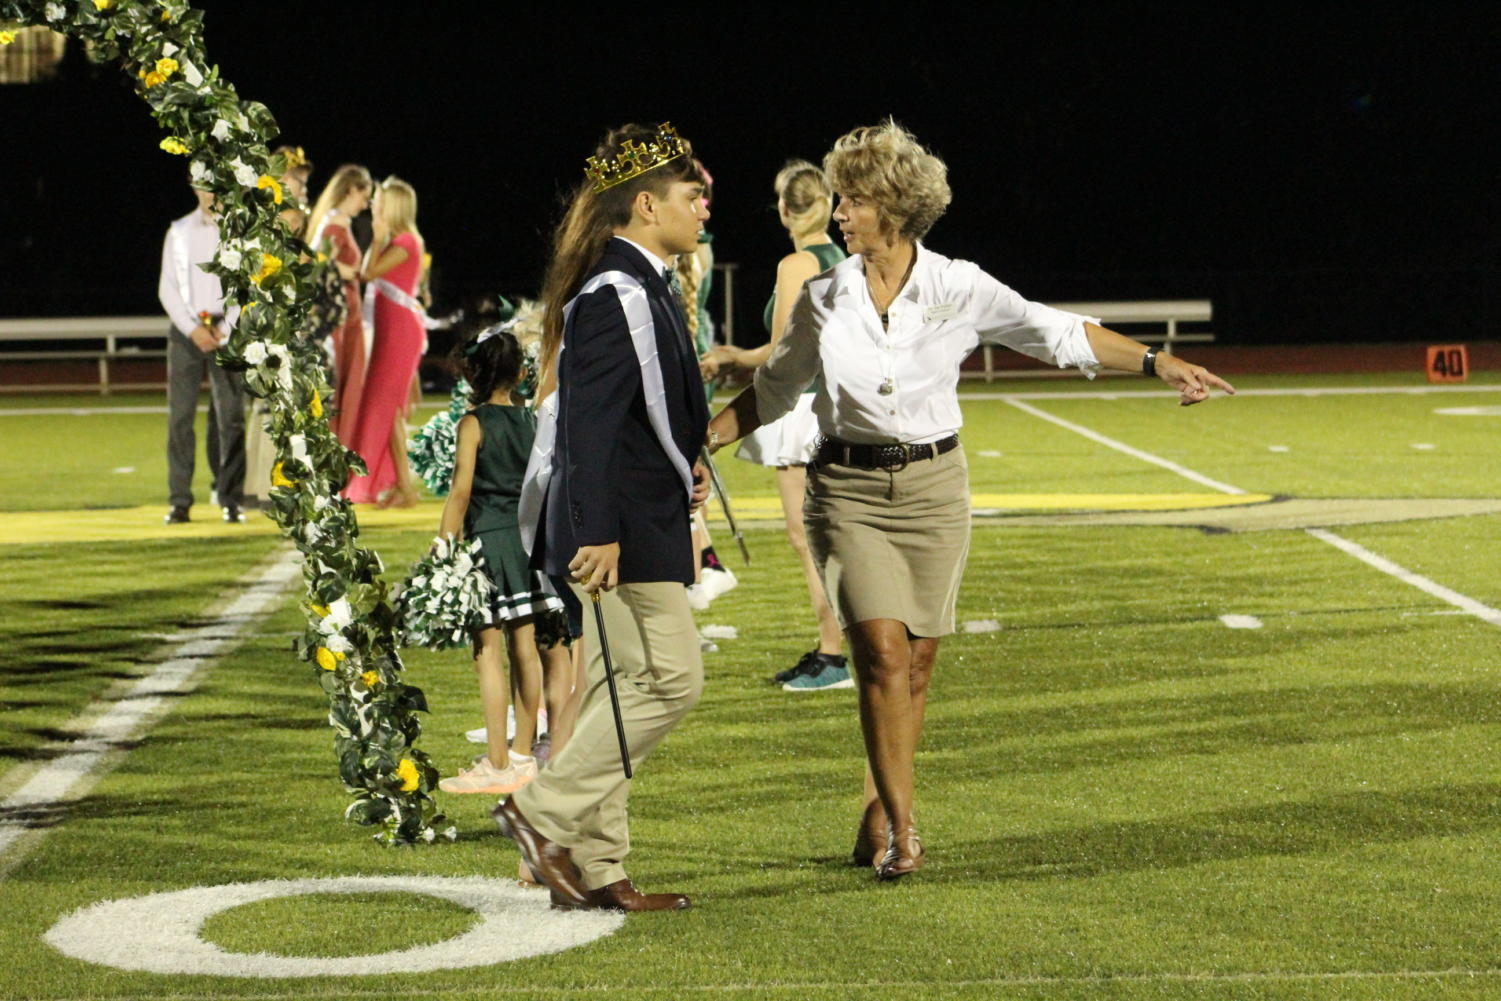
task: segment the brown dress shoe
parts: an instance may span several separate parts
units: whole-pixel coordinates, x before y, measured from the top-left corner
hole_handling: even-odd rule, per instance
[[[515,841],[525,862],[533,875],[553,892],[555,899],[560,899],[572,906],[583,906],[590,900],[590,893],[586,888],[567,848],[549,840],[536,831],[514,803],[514,797],[509,797],[492,811],[492,816],[503,834]]]
[[[914,827],[908,827],[898,834],[893,832],[889,838],[885,854],[876,866],[875,878],[882,881],[894,881],[921,868],[924,862],[925,850]]]
[[[857,833],[850,860],[852,866],[870,868],[876,863],[878,852],[883,851],[888,838],[888,823],[884,809],[879,799],[874,799],[866,805]]]
[[[631,912],[673,910],[687,909],[691,903],[689,898],[681,894],[667,893],[643,894],[627,878],[589,892],[589,901],[583,904],[569,904],[554,891],[551,905],[556,909],[605,909]]]

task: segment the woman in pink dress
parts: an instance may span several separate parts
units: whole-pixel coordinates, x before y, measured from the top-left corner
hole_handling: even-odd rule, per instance
[[[422,271],[423,241],[416,227],[417,198],[413,187],[394,176],[381,183],[373,202],[374,236],[361,277],[372,285],[374,294],[374,338],[352,445],[367,465],[369,475],[352,477],[344,495],[356,503],[375,503],[382,507],[415,505],[419,499],[417,481],[407,462],[405,408],[426,338],[422,307],[416,298]]]
[[[334,397],[329,421],[331,429],[345,446],[351,449],[366,376],[366,343],[359,298],[360,251],[350,228],[353,218],[369,208],[373,184],[368,169],[358,165],[345,165],[338,169],[320,195],[309,219],[309,245],[333,261],[343,280],[347,311],[343,325],[329,336],[332,343]]]

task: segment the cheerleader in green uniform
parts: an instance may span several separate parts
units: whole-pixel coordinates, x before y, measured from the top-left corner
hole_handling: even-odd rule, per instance
[[[555,633],[564,604],[529,566],[518,528],[517,506],[535,432],[533,410],[511,395],[522,376],[523,356],[515,337],[502,324],[487,329],[463,348],[463,362],[473,408],[459,420],[452,484],[442,516],[440,534],[479,540],[487,570],[495,586],[487,624],[474,632],[474,657],[487,733],[487,752],[461,773],[440,781],[440,790],[453,793],[510,794],[537,776],[537,760],[531,753],[535,726],[523,727],[523,708],[529,702],[534,708],[543,692],[543,668],[537,645],[552,646],[563,636],[538,636],[538,628]],[[566,700],[573,681],[566,671],[549,670],[546,684],[548,709]],[[507,744],[507,713],[512,676],[518,690],[517,734],[511,748]],[[508,673],[501,649],[505,648],[512,670]]]

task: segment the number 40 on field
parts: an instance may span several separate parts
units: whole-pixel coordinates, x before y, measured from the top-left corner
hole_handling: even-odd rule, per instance
[[[1427,347],[1426,373],[1429,383],[1462,382],[1467,381],[1468,373],[1467,352],[1465,345],[1449,345]]]

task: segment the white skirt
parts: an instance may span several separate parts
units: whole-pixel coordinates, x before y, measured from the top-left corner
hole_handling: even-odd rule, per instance
[[[792,410],[775,422],[761,427],[743,440],[736,452],[736,457],[762,466],[777,467],[808,464],[813,456],[818,432],[818,421],[812,410],[815,393],[802,393]]]

